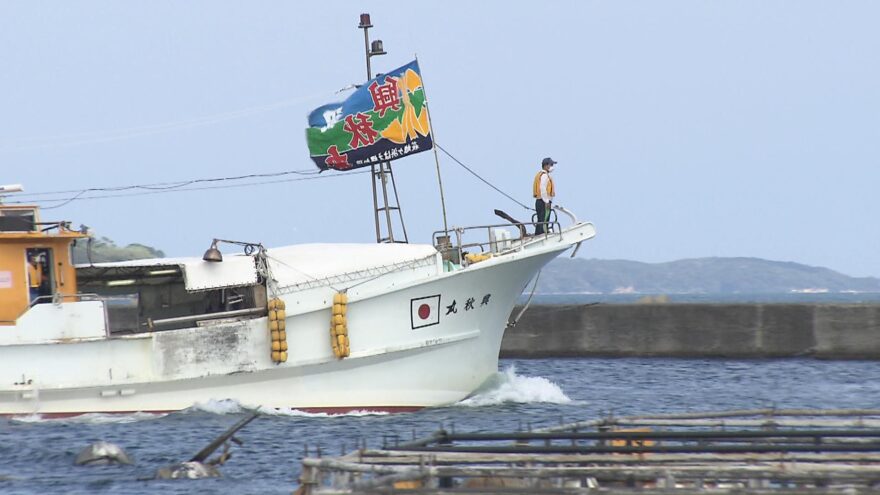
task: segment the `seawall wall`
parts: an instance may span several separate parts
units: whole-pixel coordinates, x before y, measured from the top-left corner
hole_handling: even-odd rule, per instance
[[[832,359],[880,359],[880,304],[673,304],[532,305],[515,327],[508,328],[502,343],[501,357],[628,356],[701,357],[781,357],[812,356]]]

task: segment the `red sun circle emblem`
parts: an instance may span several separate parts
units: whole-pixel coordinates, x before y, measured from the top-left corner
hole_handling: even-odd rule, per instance
[[[430,316],[431,310],[430,306],[427,304],[422,304],[418,309],[418,314],[421,319],[426,319]]]

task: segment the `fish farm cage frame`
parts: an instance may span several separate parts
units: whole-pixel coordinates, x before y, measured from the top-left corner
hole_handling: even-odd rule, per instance
[[[298,495],[384,494],[489,494],[569,494],[694,493],[779,494],[880,494],[880,410],[757,409],[719,412],[609,417],[525,431],[460,433],[442,429],[425,438],[402,442],[396,437],[386,437],[382,449],[363,448],[337,457],[307,457],[303,460]]]

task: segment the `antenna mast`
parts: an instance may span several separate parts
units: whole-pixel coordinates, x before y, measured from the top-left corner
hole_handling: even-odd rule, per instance
[[[371,165],[372,188],[376,235],[377,243],[408,243],[408,239],[400,205],[396,186],[390,162],[386,162]],[[367,81],[372,80],[371,57],[386,54],[381,40],[376,40],[371,43],[369,37],[369,28],[373,27],[368,13],[362,13],[358,27],[364,30]],[[402,237],[395,238],[391,212],[396,210],[402,232]],[[389,205],[389,194],[388,185],[389,179],[391,184],[391,195],[393,193],[394,205]],[[384,230],[381,222],[384,216]],[[381,187],[381,199],[379,195],[379,187]],[[382,202],[380,207],[380,198]]]

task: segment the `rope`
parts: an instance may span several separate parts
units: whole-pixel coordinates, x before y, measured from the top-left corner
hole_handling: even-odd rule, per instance
[[[282,261],[282,260],[275,257],[271,256],[266,253],[267,259],[270,259],[293,270],[298,272],[303,275],[316,281],[320,281],[324,279],[316,277]],[[338,289],[328,283],[329,288],[330,287],[337,292],[341,292]],[[275,291],[280,290],[276,286]]]
[[[496,191],[530,212],[534,209],[520,202],[510,195],[506,193],[485,179],[452,155],[440,145],[435,142],[434,145],[450,158],[463,168],[487,185]]]
[[[507,324],[507,328],[511,328],[517,325],[518,322],[529,307],[532,299],[535,293],[539,278],[542,270],[539,270],[534,279],[531,291],[527,300],[525,304],[514,319]]]
[[[176,188],[204,182],[220,182],[232,180],[254,179],[265,177],[276,177],[293,174],[300,175],[316,175],[320,173],[318,170],[310,169],[304,169],[300,170],[286,170],[282,172],[270,172],[262,174],[258,174],[236,175],[228,177],[211,177],[204,179],[193,179],[174,182],[155,182],[148,184],[137,184],[126,186],[98,187],[92,187],[84,189],[70,189],[63,191],[52,191],[24,194],[16,196],[27,198],[34,196],[50,196],[56,194],[68,194],[78,192],[82,193],[86,192],[107,191],[105,192],[124,191],[132,189],[144,189],[155,190],[174,189]]]
[[[316,175],[320,173],[319,170],[309,169],[287,171],[251,174],[236,176],[207,178],[203,178],[172,182],[161,182],[121,186],[103,187],[97,187],[73,190],[64,190],[43,192],[29,193],[15,196],[19,198],[25,198],[61,194],[93,192],[111,192],[135,189],[160,190],[172,189],[198,183],[203,183],[229,181],[240,180],[252,178],[279,177],[292,174],[301,175]]]
[[[390,267],[387,271],[357,282],[357,283],[340,288],[330,283],[330,279],[334,276],[317,277],[305,272],[298,268],[288,264],[277,258],[267,255],[267,258],[271,259],[276,262],[302,274],[316,282],[321,282],[327,280],[326,285],[337,292],[346,292],[351,289],[358,286],[403,269],[415,264],[424,262],[429,259],[434,258],[437,254],[431,254],[425,257],[413,259],[408,261],[359,270],[350,273],[357,273],[367,271],[374,269],[380,269]],[[279,290],[297,286],[298,284],[293,284],[279,287]]]
[[[54,206],[41,208],[44,210],[48,210],[62,207],[80,198],[86,191],[81,191],[74,196],[66,200],[62,203]],[[19,203],[17,201],[9,203]]]
[[[423,262],[428,259],[433,258],[437,255],[432,254],[425,257],[411,260],[403,263],[389,270],[388,272],[382,273],[370,278],[356,283],[345,288],[345,291],[358,286],[375,280],[379,278],[389,274],[408,267],[415,264]]]
[[[362,171],[348,172],[347,174],[321,175],[306,177],[301,177],[290,179],[254,182],[242,184],[222,185],[196,187],[182,188],[168,188],[143,192],[136,192],[130,193],[81,196],[82,192],[70,198],[46,199],[42,200],[18,201],[5,201],[4,204],[25,204],[55,202],[63,202],[62,204],[43,208],[46,209],[57,208],[75,200],[79,201],[84,200],[140,196],[181,192],[220,189],[226,189],[271,184],[276,184],[309,180],[327,179],[369,173],[370,170]]]

